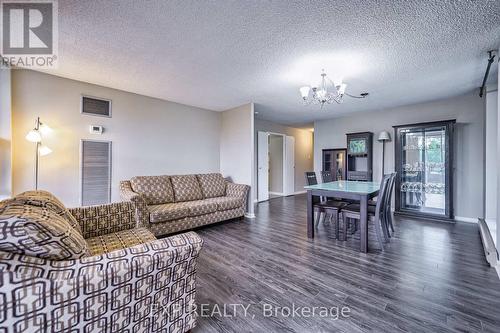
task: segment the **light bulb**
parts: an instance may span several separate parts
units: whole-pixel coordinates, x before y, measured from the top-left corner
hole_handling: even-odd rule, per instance
[[[300,92],[303,99],[307,99],[309,95],[310,89],[310,87],[309,86],[305,86],[300,88]]]
[[[318,89],[316,93],[317,95],[320,99],[324,99],[325,98],[327,93],[326,90],[322,89]]]
[[[42,135],[45,135],[50,134],[53,130],[47,125],[43,123],[43,124],[40,125],[39,130]]]
[[[44,145],[41,145],[39,148],[39,152],[40,156],[45,156],[53,152],[52,151],[49,147],[48,147]]]
[[[341,95],[343,95],[345,93],[346,87],[347,85],[344,83],[342,83],[338,89],[338,93]]]
[[[41,142],[41,135],[39,131],[35,129],[29,131],[25,138],[29,141],[32,142]]]

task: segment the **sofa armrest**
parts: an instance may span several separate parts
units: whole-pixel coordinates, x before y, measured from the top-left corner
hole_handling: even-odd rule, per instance
[[[81,227],[82,234],[85,239],[134,228],[137,227],[137,222],[136,218],[135,205],[131,202],[119,202],[119,203],[73,208],[68,209],[75,218]]]
[[[197,258],[204,242],[195,232],[189,232],[101,255],[76,260],[62,261],[52,261],[3,252],[0,252],[0,297],[8,307],[4,307],[0,321],[0,331],[22,326],[35,330],[63,331],[78,330],[118,332],[127,329],[140,328],[150,332],[184,332],[195,327],[196,271]]]
[[[226,187],[226,196],[231,197],[237,197],[246,199],[247,196],[250,188],[250,186],[242,184],[236,184],[231,182],[227,182]]]
[[[147,208],[147,203],[145,199],[142,195],[138,193],[133,191],[130,181],[120,181],[120,196],[121,200],[125,201],[129,201],[133,203],[135,207],[136,211],[136,218],[139,226],[148,228],[150,219],[149,218],[149,212]]]

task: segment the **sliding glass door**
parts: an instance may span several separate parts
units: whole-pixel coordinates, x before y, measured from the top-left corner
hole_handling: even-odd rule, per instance
[[[453,219],[452,182],[452,149],[453,127],[454,121],[440,122],[409,125],[395,127],[396,148],[395,148],[396,170],[398,174],[396,186],[396,210],[401,213],[445,219]]]

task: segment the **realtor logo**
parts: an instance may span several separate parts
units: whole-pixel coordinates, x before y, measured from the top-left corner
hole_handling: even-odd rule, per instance
[[[51,0],[22,1],[16,0],[0,0],[0,18],[2,30],[1,35],[1,62],[0,67],[9,66],[27,68],[55,68],[57,61],[57,1]]]

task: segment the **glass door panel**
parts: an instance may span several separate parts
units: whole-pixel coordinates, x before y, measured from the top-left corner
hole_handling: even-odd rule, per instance
[[[396,159],[400,163],[397,167],[399,176],[398,187],[398,210],[436,216],[451,217],[449,205],[450,186],[449,181],[450,166],[448,161],[450,125],[446,124],[440,124],[431,126],[417,126],[405,128],[398,128],[398,134],[399,149],[396,153],[401,157]]]

